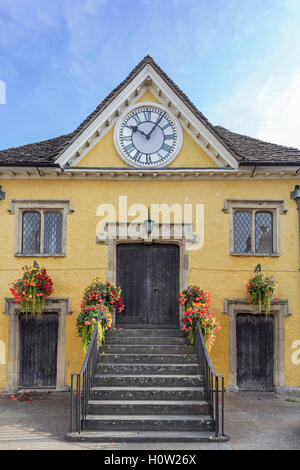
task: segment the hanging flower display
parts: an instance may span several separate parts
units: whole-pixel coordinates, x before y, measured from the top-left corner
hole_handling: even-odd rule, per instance
[[[197,326],[197,322],[199,322],[202,332],[206,347],[209,352],[215,341],[215,332],[221,328],[221,327],[214,314],[214,312],[209,312],[209,307],[211,303],[211,298],[209,293],[197,286],[188,286],[188,288],[181,292],[178,297],[178,300],[180,304],[185,306],[186,309],[184,317],[182,321],[184,325],[183,327],[187,334],[190,342],[194,345],[194,339]]]
[[[102,282],[97,276],[90,285],[85,289],[81,304],[81,311],[77,318],[76,325],[77,331],[82,340],[82,348],[84,353],[86,353],[95,326],[98,322],[98,335],[97,339],[98,343],[98,347],[103,344],[105,337],[105,331],[111,327],[112,323],[112,317],[111,312],[113,307],[120,313],[125,307],[121,294],[121,289],[114,284],[107,282]]]
[[[105,336],[105,331],[111,327],[112,323],[112,316],[110,312],[101,300],[96,306],[84,306],[81,311],[76,321],[76,325],[77,331],[82,341],[82,349],[85,355],[86,354],[94,329],[95,325],[98,324],[97,338],[97,342],[98,348],[103,344]]]
[[[22,278],[15,281],[10,289],[11,292],[14,297],[14,301],[20,304],[22,312],[29,313],[33,315],[41,315],[44,308],[45,300],[54,292],[52,281],[44,268],[40,268],[37,262],[35,260],[32,267],[25,266],[21,268],[24,272]]]
[[[209,312],[207,307],[204,307],[199,305],[195,305],[192,307],[188,308],[185,312],[184,318],[182,320],[184,328],[188,335],[191,344],[194,344],[194,340],[195,334],[197,327],[197,322],[199,322],[202,332],[205,344],[208,351],[210,351],[215,341],[215,332],[221,328],[221,327],[214,314],[214,312]]]
[[[204,290],[197,286],[191,285],[186,289],[179,293],[178,300],[181,305],[185,305],[185,307],[192,307],[195,302],[199,303],[204,306],[207,306],[211,304],[211,298],[208,292]]]
[[[103,305],[111,312],[112,308],[115,308],[120,313],[125,307],[123,300],[121,296],[121,289],[113,283],[107,282],[103,282],[100,278],[96,277],[90,285],[85,289],[84,293],[81,306],[96,306],[99,304]]]
[[[246,285],[247,293],[249,297],[249,301],[254,304],[258,306],[260,314],[263,307],[267,316],[270,312],[270,306],[272,300],[277,300],[274,296],[277,290],[277,284],[275,280],[271,278],[266,277],[261,270],[261,266],[257,265],[254,271],[254,275],[250,279]]]

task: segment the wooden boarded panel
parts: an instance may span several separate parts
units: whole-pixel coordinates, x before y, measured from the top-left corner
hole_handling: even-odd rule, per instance
[[[178,320],[179,311],[177,299],[179,288],[179,247],[171,244],[153,244],[149,245],[132,243],[134,244],[121,244],[117,246],[117,284],[121,286],[125,304],[125,309],[121,314],[117,314],[116,322],[120,324],[166,324],[170,323],[175,324]]]
[[[26,387],[51,387],[56,385],[57,365],[57,350],[58,328],[58,315],[54,313],[44,314],[39,319],[30,317],[26,318],[24,314],[20,314],[20,347],[19,380],[19,386]]]
[[[264,315],[238,314],[236,320],[237,357],[237,385],[242,390],[273,390],[273,370],[274,362],[273,317]]]
[[[145,244],[136,244],[121,244],[117,246],[117,283],[122,289],[122,295],[124,299],[125,307],[124,311],[120,314],[116,313],[116,321],[123,324],[131,323],[140,324],[147,323],[149,278],[147,271],[148,263],[148,252],[145,248]]]
[[[177,324],[179,317],[179,310],[177,298],[179,293],[179,247],[171,244],[153,244],[151,247],[151,277],[150,290],[151,296],[149,314],[149,322],[157,324],[161,323],[172,324]]]

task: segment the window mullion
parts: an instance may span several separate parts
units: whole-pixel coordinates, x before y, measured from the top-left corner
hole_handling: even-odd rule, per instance
[[[44,210],[41,210],[41,225],[40,242],[40,253],[43,254],[44,252]]]
[[[256,237],[255,230],[255,218],[256,212],[254,209],[252,212],[252,228],[251,245],[251,252],[254,254],[256,250],[256,242],[255,235]]]

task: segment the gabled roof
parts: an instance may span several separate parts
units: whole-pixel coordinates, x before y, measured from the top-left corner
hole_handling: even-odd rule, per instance
[[[233,151],[240,156],[240,165],[266,165],[270,164],[275,165],[300,165],[300,150],[296,148],[284,146],[259,140],[251,137],[232,132],[220,126],[215,126],[215,130]]]
[[[148,64],[156,71],[178,97],[214,137],[219,141],[222,146],[226,148],[241,165],[259,165],[263,164],[268,165],[300,165],[300,150],[293,148],[265,142],[249,137],[232,132],[220,126],[213,126],[208,120],[194,105],[182,91],[155,62],[152,58],[148,55],[134,68],[124,81],[117,86],[77,128],[71,133],[55,138],[14,148],[10,148],[5,150],[0,150],[0,166],[58,166],[56,160],[91,124],[114,100],[143,69]]]

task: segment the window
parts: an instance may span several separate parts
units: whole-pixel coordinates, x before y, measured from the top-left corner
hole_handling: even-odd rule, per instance
[[[234,210],[234,253],[246,253],[269,254],[273,253],[273,214],[270,212],[250,211],[244,211]]]
[[[62,212],[58,211],[24,211],[22,214],[22,248],[21,253],[24,254],[62,254]]]
[[[230,243],[230,255],[261,256],[279,256],[279,230],[280,214],[284,214],[287,212],[284,206],[284,201],[234,200],[226,200],[223,211],[230,214],[230,229],[229,233]]]
[[[33,201],[23,200],[11,200],[9,212],[16,214],[15,237],[15,256],[65,256],[66,252],[66,230],[67,214],[74,211],[71,208],[71,201],[59,200],[46,200]]]

